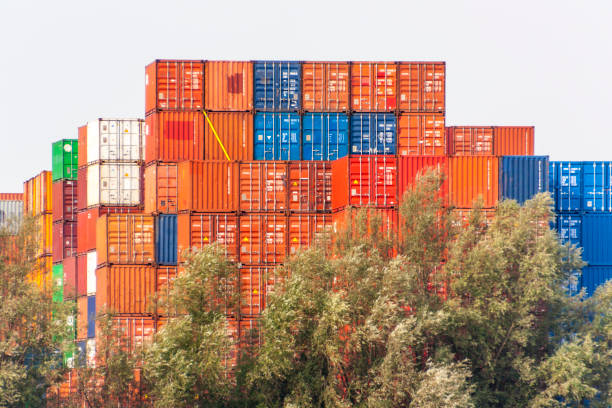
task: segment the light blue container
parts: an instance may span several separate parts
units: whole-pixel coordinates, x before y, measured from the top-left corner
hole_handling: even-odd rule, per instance
[[[254,160],[300,160],[301,156],[300,135],[301,120],[299,115],[295,113],[256,113],[254,119]]]
[[[335,160],[348,155],[348,144],[349,122],[348,116],[343,113],[308,113],[303,116],[302,141],[302,160]]]

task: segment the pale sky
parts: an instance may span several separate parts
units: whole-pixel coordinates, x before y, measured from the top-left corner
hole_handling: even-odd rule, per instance
[[[369,1],[214,1],[100,0],[56,1],[0,0],[0,175],[0,192],[21,192],[23,182],[44,169],[51,169],[51,143],[62,138],[77,138],[77,127],[96,117],[144,117],[144,66],[156,58],[220,59],[365,60],[447,61],[447,125],[535,125],[536,155],[550,155],[552,160],[612,160],[612,131],[608,120],[612,112],[612,1],[471,0]]]

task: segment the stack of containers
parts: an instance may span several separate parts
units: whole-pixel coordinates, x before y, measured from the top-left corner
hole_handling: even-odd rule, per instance
[[[583,248],[582,256],[587,265],[577,279],[577,285],[570,287],[570,292],[574,293],[584,288],[588,297],[592,295],[596,288],[612,278],[612,254],[609,250],[608,243],[612,236],[612,162],[583,162],[550,162],[550,190],[555,202],[555,210],[557,214],[556,227],[561,240]]]

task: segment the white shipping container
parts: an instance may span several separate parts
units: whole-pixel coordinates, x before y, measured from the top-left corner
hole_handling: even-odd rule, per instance
[[[86,363],[87,367],[93,368],[95,367],[96,347],[96,343],[95,339],[88,339],[86,343]]]
[[[88,164],[97,161],[120,161],[131,162],[144,160],[144,120],[140,119],[98,119],[87,123],[87,145],[86,160]]]
[[[141,167],[139,164],[127,163],[98,163],[87,166],[87,206],[107,205],[110,206],[132,206],[141,204]]]
[[[96,279],[97,257],[97,251],[92,251],[87,253],[86,259],[87,267],[87,294],[88,296],[96,294],[96,286],[97,282]]]
[[[23,201],[11,200],[0,200],[0,229],[7,228],[10,233],[16,233],[18,230],[18,225],[23,215]]]

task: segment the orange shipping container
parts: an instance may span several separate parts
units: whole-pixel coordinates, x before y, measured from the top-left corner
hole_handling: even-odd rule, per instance
[[[0,201],[23,201],[23,194],[21,193],[0,193]]]
[[[396,109],[396,95],[397,65],[392,62],[353,62],[351,66],[351,81],[352,103],[352,110],[360,112],[381,112],[392,111]]]
[[[96,237],[97,221],[99,217],[105,214],[120,214],[137,213],[142,211],[142,208],[136,207],[93,207],[77,213],[77,253],[80,254],[85,253],[89,251],[96,250]]]
[[[111,311],[116,314],[153,314],[151,299],[156,289],[156,272],[154,267],[139,265],[130,266],[126,265],[102,267],[96,270],[96,315],[101,315]]]
[[[79,168],[87,165],[87,129],[88,127],[86,123],[85,125],[78,127],[78,152],[84,152],[78,155],[77,163]]]
[[[150,215],[140,214],[111,214],[100,217],[97,222],[96,238],[97,244],[97,257],[99,265],[110,264],[151,264],[154,260],[155,237],[154,230],[154,217]]]
[[[162,112],[155,112],[147,116],[145,120],[145,159],[147,163],[154,161],[204,160],[204,116],[202,112],[193,112],[183,111],[173,112],[164,111]]]
[[[267,297],[273,290],[275,285],[280,278],[274,267],[264,266],[252,266],[240,268],[240,312],[241,316],[258,317],[264,309],[267,303]]]
[[[494,129],[494,148],[496,156],[513,155],[534,155],[534,126],[526,127],[500,126],[496,126]]]
[[[144,350],[145,345],[150,344],[153,340],[156,329],[156,323],[154,317],[144,317],[117,317],[113,318],[113,323],[126,343],[127,351],[135,352]],[[99,327],[99,323],[96,321],[96,332],[100,334]]]
[[[316,243],[323,243],[330,235],[332,231],[332,218],[331,214],[291,214],[288,219],[288,229],[289,255],[294,255],[298,252],[306,249]]]
[[[348,207],[340,211],[336,212],[332,214],[332,229],[335,234],[350,228],[353,238],[364,238],[361,236],[357,236],[359,225],[357,225],[358,217],[361,211],[366,211],[367,223],[367,234],[371,235],[375,233],[372,228],[371,222],[374,217],[380,218],[380,229],[376,233],[380,233],[385,237],[393,240],[397,239],[399,218],[398,210],[391,208],[372,208],[364,209],[352,207]]]
[[[88,318],[87,309],[87,304],[88,296],[82,296],[77,298],[77,332],[76,334],[77,340],[83,340],[87,339]]]
[[[349,77],[350,65],[346,62],[304,62],[302,65],[302,106],[305,111],[310,112],[324,112],[328,111],[339,112],[344,112],[349,110]]]
[[[207,114],[214,127],[225,149],[231,160],[253,160],[253,114],[246,112],[214,112]],[[227,160],[225,155],[210,126],[207,122],[205,128],[205,141],[204,154],[205,160]]]
[[[239,207],[239,162],[217,161],[186,161],[178,164],[178,211],[212,212],[230,212],[237,211]]]
[[[445,127],[445,118],[443,114],[403,114],[399,116],[398,139],[398,154],[401,156],[424,155],[429,155],[442,156],[446,154]]]
[[[402,62],[398,64],[399,98],[399,109],[403,112],[439,112],[443,113],[445,110],[445,62]]]
[[[209,244],[216,243],[224,249],[226,254],[231,260],[238,261],[238,237],[239,223],[237,215],[224,213],[218,214],[204,213],[178,214],[177,223],[177,233],[178,237],[177,241],[178,257],[179,262],[185,262],[183,252],[189,249],[200,249]]]
[[[36,259],[36,263],[33,271],[28,274],[28,281],[29,281],[37,285],[38,288],[46,292],[52,291],[52,258],[51,254],[46,256],[43,256]]]
[[[168,163],[154,162],[147,166],[144,171],[144,213],[176,213],[178,209],[177,203],[178,167],[177,163]]]
[[[453,209],[452,212],[454,218],[457,226],[463,227],[469,225],[469,220],[472,214],[472,209]],[[496,213],[495,209],[481,209],[483,220],[487,225],[491,224]]]
[[[484,208],[491,208],[497,205],[499,194],[499,158],[491,156],[464,156],[462,157],[451,157],[448,159],[449,165],[449,199],[452,206],[459,208],[472,208],[475,200],[482,196]]]
[[[418,176],[423,175],[426,171],[436,170],[441,172],[444,178],[440,191],[440,196],[446,205],[448,201],[448,165],[446,156],[400,156],[398,159],[398,196],[401,204],[405,192],[413,188],[416,182]]]
[[[331,210],[332,178],[331,163],[320,161],[291,161],[289,164],[289,210],[296,212],[303,212],[326,211]]]
[[[37,215],[52,212],[52,173],[49,171],[43,171],[25,182],[24,183],[24,191],[23,195],[24,205],[24,215]]]
[[[163,298],[167,297],[172,287],[173,282],[179,272],[178,271],[178,267],[172,266],[161,266],[157,268],[156,275],[156,285],[155,287],[157,294]],[[156,315],[167,315],[167,311],[163,309],[160,305],[157,304]]]
[[[289,171],[288,162],[280,161],[251,161],[251,162],[240,162],[240,210],[257,212],[262,211],[282,211],[287,209],[288,205],[288,173]]]
[[[204,61],[198,60],[157,60],[145,67],[145,110],[147,114],[157,109],[164,110],[201,110],[204,106]]]
[[[38,216],[37,219],[40,246],[37,252],[37,256],[44,256],[51,255],[53,251],[53,227],[52,214],[43,214]]]
[[[205,100],[206,110],[217,111],[250,111],[253,107],[252,103],[253,99],[253,66],[252,62],[242,61],[207,61],[205,64],[206,79],[205,92]]]
[[[251,265],[274,264],[284,262],[287,252],[287,216],[279,214],[245,214],[240,216],[239,222],[240,234],[239,232],[240,244],[240,263]]]
[[[476,156],[474,155],[488,156],[493,155],[494,139],[494,131],[493,127],[459,126],[446,127],[446,136],[449,155],[460,156]]]

